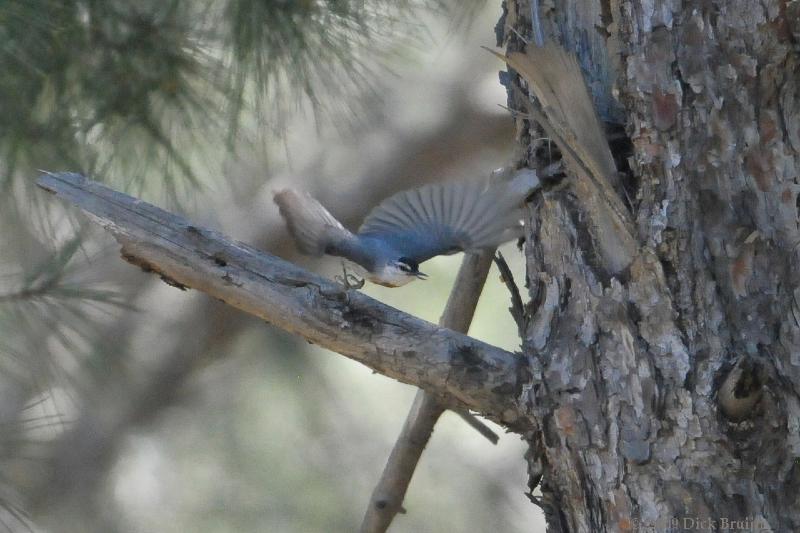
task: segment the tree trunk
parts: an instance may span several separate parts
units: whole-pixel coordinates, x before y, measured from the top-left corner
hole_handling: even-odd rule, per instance
[[[528,434],[531,488],[540,483],[550,531],[596,531],[688,529],[800,530],[800,466],[800,288],[798,211],[800,184],[800,100],[798,50],[800,39],[800,2],[783,0],[687,1],[560,1],[539,7],[546,37],[577,53],[603,120],[622,122],[630,143],[617,139],[611,146],[622,174],[613,182],[634,223],[638,251],[629,267],[613,275],[605,265],[572,175],[531,204],[526,251],[531,308],[523,346],[533,374],[522,396],[538,429]],[[529,1],[508,0],[498,28],[498,39],[512,51],[533,45]],[[550,151],[535,123],[520,117],[517,124],[526,164],[536,168],[549,163]],[[511,108],[525,85],[513,71],[505,79]]]

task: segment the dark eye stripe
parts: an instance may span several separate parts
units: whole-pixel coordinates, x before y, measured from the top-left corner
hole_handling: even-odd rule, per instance
[[[412,272],[416,271],[419,268],[416,262],[406,257],[402,257],[397,261],[401,269],[405,271]]]

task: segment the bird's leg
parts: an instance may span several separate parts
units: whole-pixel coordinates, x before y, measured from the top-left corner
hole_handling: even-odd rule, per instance
[[[364,287],[365,281],[364,279],[361,279],[347,271],[346,266],[344,262],[342,262],[342,267],[343,277],[336,276],[335,279],[341,283],[347,290],[354,289],[358,290]]]

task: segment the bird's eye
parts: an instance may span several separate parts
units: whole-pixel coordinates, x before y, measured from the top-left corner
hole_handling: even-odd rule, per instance
[[[403,263],[399,263],[399,269],[404,272],[410,272],[411,270],[411,269],[408,265]]]

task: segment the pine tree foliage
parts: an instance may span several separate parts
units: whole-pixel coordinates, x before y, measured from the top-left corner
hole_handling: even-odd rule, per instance
[[[387,54],[398,53],[424,36],[425,28],[416,21],[420,9],[447,10],[445,0],[372,1],[338,0],[317,1],[259,0],[147,0],[139,3],[114,0],[11,0],[0,4],[0,68],[4,74],[0,80],[0,158],[4,187],[8,187],[17,170],[67,168],[86,172],[130,169],[113,165],[111,161],[144,161],[157,168],[161,180],[195,179],[197,172],[191,148],[203,143],[233,142],[244,110],[255,111],[275,134],[284,123],[285,115],[305,100],[318,112],[344,105],[345,96],[367,89],[382,70]]]

